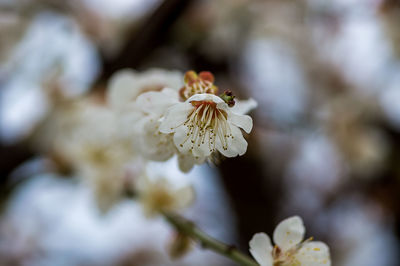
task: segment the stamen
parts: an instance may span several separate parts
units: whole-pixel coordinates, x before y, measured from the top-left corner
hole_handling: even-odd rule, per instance
[[[180,145],[181,148],[189,139],[191,143],[190,151],[196,146],[199,147],[202,145],[207,145],[210,153],[214,152],[216,149],[216,140],[218,139],[221,143],[223,149],[228,150],[228,138],[232,136],[230,128],[227,119],[227,114],[223,110],[219,110],[215,102],[201,101],[194,101],[190,103],[195,107],[188,115],[187,120],[182,124],[187,127],[186,137]],[[203,82],[209,84],[207,80]]]

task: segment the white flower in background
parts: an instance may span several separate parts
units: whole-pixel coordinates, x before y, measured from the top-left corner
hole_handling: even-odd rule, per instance
[[[179,169],[183,172],[186,173],[190,171],[193,167],[195,164],[199,165],[204,163],[206,158],[195,157],[190,153],[186,153],[186,154],[178,152],[177,156]],[[173,141],[172,139],[172,143],[174,143]]]
[[[327,266],[331,265],[329,250],[328,246],[324,242],[312,241],[312,238],[303,241],[305,230],[301,217],[295,216],[283,220],[276,228],[273,234],[273,239],[275,243],[274,247],[272,246],[270,238],[264,233],[258,233],[254,235],[249,244],[250,246],[250,252],[257,262],[262,266]]]
[[[1,23],[0,76],[1,81],[0,98],[0,139],[5,142],[11,143],[20,141],[34,133],[38,124],[57,108],[60,100],[77,98],[89,90],[99,73],[100,59],[96,48],[87,35],[82,32],[82,28],[72,17],[46,9],[32,12],[28,18],[17,12],[8,12],[2,16]],[[14,17],[20,26],[12,28],[10,33],[4,32],[4,26],[8,25],[4,22],[8,16]],[[6,50],[7,44],[11,44],[12,50]],[[8,2],[11,7],[16,1]],[[0,1],[2,6],[5,1]]]
[[[54,116],[49,119],[44,127],[39,133],[38,145],[46,147],[45,150],[53,160],[54,159],[60,168],[73,170],[75,174],[91,187],[98,206],[101,211],[106,211],[111,207],[120,199],[124,192],[130,170],[127,166],[134,160],[139,160],[137,156],[128,144],[125,139],[120,137],[116,123],[116,114],[104,106],[88,98],[84,98],[79,101],[66,103],[58,108]],[[42,137],[40,132],[44,132]]]
[[[116,203],[122,196],[124,192],[124,186],[127,181],[128,170],[127,165],[134,159],[136,155],[132,153],[132,150],[125,140],[120,138],[116,131],[116,127],[115,123],[116,119],[115,114],[108,109],[98,106],[89,109],[87,114],[83,114],[85,122],[79,127],[75,129],[74,135],[70,139],[66,139],[67,143],[64,144],[65,150],[69,150],[69,155],[74,167],[82,178],[90,184],[93,189],[98,206],[102,211],[106,211]]]
[[[144,72],[137,72],[131,69],[124,69],[115,73],[111,78],[108,84],[107,96],[107,100],[111,107],[118,109],[122,109],[130,103],[134,102],[141,93],[152,91],[161,91],[164,87],[172,88],[178,91],[183,86],[182,77],[182,73],[178,71],[170,71],[159,69],[151,69]]]
[[[194,201],[194,191],[193,187],[189,185],[185,185],[180,187],[176,187],[171,184],[166,178],[159,177],[155,178],[151,178],[146,175],[142,175],[137,181],[135,185],[139,198],[146,216],[150,217],[155,215],[160,212],[167,211],[165,212],[178,211],[187,207]]]
[[[168,134],[163,134],[159,131],[160,121],[168,108],[177,103],[179,98],[178,91],[168,88],[164,88],[161,92],[153,91],[140,94],[135,101],[125,111],[126,113],[121,115],[120,119],[122,132],[126,138],[130,138],[132,141],[134,149],[144,157],[151,160],[160,161],[164,161],[172,157],[176,151],[173,141],[172,136]]]
[[[178,91],[182,84],[182,74],[177,71],[169,71],[154,69],[140,74],[131,70],[122,70],[116,73],[110,80],[107,98],[108,102],[117,113],[119,121],[118,125],[121,136],[131,140],[133,144],[133,148],[144,157],[151,160],[164,161],[172,157],[176,151],[171,136],[160,133],[158,129],[160,123],[160,119],[168,108],[179,101],[179,96]]]

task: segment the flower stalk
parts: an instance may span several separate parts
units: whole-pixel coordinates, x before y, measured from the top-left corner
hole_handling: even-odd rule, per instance
[[[248,256],[241,252],[236,248],[232,246],[227,245],[211,237],[201,230],[192,222],[177,214],[173,213],[163,212],[163,214],[168,223],[170,223],[175,229],[181,233],[185,234],[194,240],[200,243],[203,248],[209,249],[214,251],[244,266],[259,266],[256,262]]]

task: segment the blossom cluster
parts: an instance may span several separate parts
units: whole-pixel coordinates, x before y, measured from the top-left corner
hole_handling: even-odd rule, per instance
[[[153,70],[139,81],[137,74],[131,71],[123,71],[116,74],[110,82],[108,98],[109,103],[119,114],[120,124],[128,139],[133,139],[133,148],[148,160],[164,161],[177,154],[180,169],[184,172],[189,171],[194,165],[203,163],[215,153],[219,153],[227,157],[233,157],[244,154],[248,148],[242,132],[250,133],[253,125],[251,117],[246,114],[258,105],[253,99],[242,101],[235,99],[231,91],[226,91],[218,96],[218,88],[214,83],[214,76],[209,72],[202,72],[198,74],[193,71],[188,71],[184,76],[183,84],[179,84],[179,80],[174,73],[170,77],[161,75],[157,81],[149,77],[157,71]],[[312,241],[312,238],[303,241],[305,230],[301,217],[295,216],[282,221],[275,230],[273,235],[276,246],[272,246],[270,238],[264,233],[256,233],[250,241],[250,252],[261,266],[289,266],[296,265],[319,266],[330,265],[329,247],[322,242]],[[161,212],[187,207],[193,199],[193,192],[190,186],[174,189],[164,180],[152,181],[148,178],[143,178],[137,186],[146,214],[151,215]]]
[[[148,160],[164,161],[177,154],[181,171],[187,172],[196,164],[201,164],[218,152],[227,157],[233,157],[244,154],[247,149],[247,143],[243,136],[241,129],[250,134],[252,127],[252,118],[245,114],[257,106],[253,98],[245,101],[233,100],[234,96],[228,91],[218,95],[218,88],[214,83],[214,76],[209,72],[202,72],[197,75],[194,71],[189,71],[185,74],[183,84],[179,84],[175,71],[170,75],[158,76],[157,80],[151,78],[158,70],[153,70],[140,78],[132,71],[125,70],[114,75],[109,85],[108,102],[119,114],[121,131],[125,133],[133,142],[134,149]]]
[[[248,147],[243,133],[250,133],[253,126],[252,118],[246,114],[258,105],[254,99],[237,100],[231,91],[226,90],[221,93],[214,83],[214,76],[209,72],[199,72],[189,71],[184,75],[177,71],[169,71],[155,69],[140,73],[131,70],[123,70],[116,73],[109,82],[105,101],[90,97],[75,101],[62,102],[55,113],[53,113],[41,132],[53,132],[52,136],[48,134],[39,134],[38,145],[47,148],[60,165],[67,165],[92,186],[99,209],[105,212],[127,193],[136,196],[144,211],[145,217],[153,217],[158,214],[174,213],[189,206],[196,199],[192,185],[175,186],[169,182],[167,176],[156,176],[146,167],[148,161],[165,161],[176,156],[181,171],[188,172],[197,164],[201,164],[219,155],[231,157],[244,155]],[[267,234],[261,233],[255,234],[250,243],[250,253],[261,266],[281,266],[298,265],[317,266],[330,265],[329,248],[323,243],[303,239],[305,230],[301,218],[296,216],[285,220],[279,224],[274,233],[274,248]],[[179,232],[171,247],[170,253],[174,256],[181,256],[189,249],[190,237]]]

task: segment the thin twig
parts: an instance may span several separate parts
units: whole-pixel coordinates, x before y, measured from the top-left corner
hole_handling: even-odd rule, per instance
[[[256,262],[248,256],[244,254],[234,247],[225,244],[213,238],[202,231],[192,222],[188,220],[177,214],[164,212],[163,214],[166,219],[170,224],[174,226],[176,230],[180,232],[185,234],[194,240],[199,242],[203,248],[212,250],[218,253],[235,261],[241,265],[246,266],[259,266]]]

